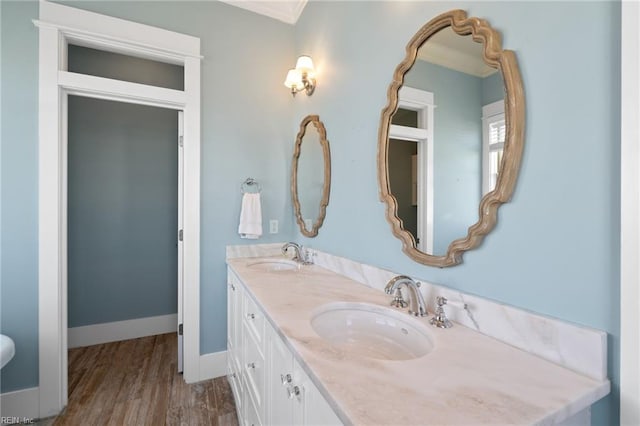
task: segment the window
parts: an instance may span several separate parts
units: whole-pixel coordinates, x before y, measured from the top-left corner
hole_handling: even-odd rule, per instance
[[[506,137],[506,123],[504,109],[504,101],[499,101],[483,107],[483,168],[482,191],[483,196],[495,188],[503,155],[504,145]]]

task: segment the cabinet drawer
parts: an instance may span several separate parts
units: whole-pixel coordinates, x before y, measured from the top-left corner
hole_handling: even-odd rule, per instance
[[[258,416],[258,411],[254,405],[253,401],[249,397],[246,401],[246,412],[245,410],[246,415],[245,422],[244,421],[245,426],[258,426],[262,425],[262,423],[259,414]]]
[[[263,418],[265,403],[264,399],[265,393],[265,381],[266,369],[265,358],[258,348],[258,345],[251,335],[247,334],[245,338],[245,364],[243,367],[243,375],[246,385],[247,393],[251,397],[246,399],[252,399],[256,409],[260,418]]]
[[[262,355],[264,352],[264,326],[265,320],[262,311],[258,308],[253,300],[247,295],[244,298],[244,316],[243,321],[246,326],[246,331],[252,335],[258,345],[258,349]]]
[[[243,403],[243,399],[241,396],[242,389],[241,388],[241,376],[238,371],[234,369],[235,364],[232,360],[228,364],[228,374],[227,378],[233,393],[234,399],[236,406],[236,410],[238,414],[242,413]]]

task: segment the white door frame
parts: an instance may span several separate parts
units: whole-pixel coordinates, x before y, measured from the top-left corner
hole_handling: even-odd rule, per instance
[[[640,4],[636,1],[623,1],[621,7],[621,174],[621,222],[620,307],[621,313],[620,322],[620,409],[622,425],[640,425],[640,256],[640,120],[640,86],[638,82],[640,75]]]
[[[200,374],[200,332],[199,328],[200,254],[200,39],[185,35],[48,2],[41,0],[39,20],[33,22],[39,29],[39,254],[39,416],[44,417],[58,414],[67,403],[67,99],[70,94],[174,109],[184,111],[184,221],[183,225],[184,269],[184,379],[188,382],[198,381]],[[181,91],[68,72],[66,67],[67,45],[70,43],[184,66],[185,86]]]
[[[184,303],[183,299],[184,259],[184,245],[180,233],[178,235],[178,244],[177,281],[178,285],[177,300],[178,304],[177,309],[177,323],[178,331],[177,342],[178,348],[177,371],[183,374],[184,368],[184,338],[179,326],[184,325]],[[183,153],[184,131],[184,111],[178,111],[178,145],[177,149],[178,165],[178,221],[177,225],[179,230],[182,230],[184,225],[184,181],[183,177],[184,173],[184,157]]]
[[[406,86],[402,86],[399,91],[398,107],[409,110],[418,111],[418,129],[395,125],[391,125],[389,131],[389,139],[397,139],[417,142],[418,155],[417,160],[418,165],[417,176],[418,185],[417,192],[417,217],[418,249],[428,253],[433,253],[433,218],[434,212],[433,207],[434,183],[433,164],[434,142],[434,93]]]

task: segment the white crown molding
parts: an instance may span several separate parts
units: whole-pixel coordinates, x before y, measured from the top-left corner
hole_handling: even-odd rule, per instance
[[[279,20],[288,24],[294,25],[297,21],[307,3],[308,0],[292,0],[280,1],[258,0],[219,0],[227,4],[260,14],[271,18]]]

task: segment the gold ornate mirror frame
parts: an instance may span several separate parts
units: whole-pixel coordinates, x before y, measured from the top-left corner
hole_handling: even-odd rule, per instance
[[[291,190],[295,215],[302,234],[307,237],[316,237],[319,229],[322,225],[326,214],[326,208],[329,201],[331,178],[331,164],[329,143],[326,137],[326,130],[318,115],[307,115],[301,122],[295,145],[292,164],[291,185]],[[323,154],[324,170],[324,182],[321,200],[320,201],[318,216],[314,222],[311,230],[307,230],[301,212],[301,208],[298,193],[298,166],[303,140],[307,127],[311,122],[318,132]]]
[[[501,38],[498,32],[492,28],[486,20],[474,17],[468,18],[464,10],[452,10],[436,17],[423,26],[414,36],[407,45],[405,58],[397,67],[388,90],[388,104],[382,111],[379,132],[378,157],[378,173],[381,201],[386,203],[386,217],[392,228],[393,234],[402,241],[404,252],[414,260],[423,264],[440,267],[451,266],[461,263],[464,252],[478,246],[486,234],[494,228],[497,220],[497,211],[500,205],[508,201],[512,194],[515,186],[523,152],[525,119],[525,97],[520,73],[515,53],[509,50],[502,50]],[[480,202],[478,221],[468,228],[467,236],[449,243],[447,253],[443,256],[427,254],[417,249],[416,242],[412,234],[404,229],[401,219],[397,216],[397,201],[390,191],[389,171],[387,165],[388,156],[389,132],[392,117],[398,108],[399,90],[403,83],[405,74],[409,71],[415,62],[419,48],[433,35],[446,27],[450,27],[460,36],[471,35],[474,41],[483,43],[483,59],[488,65],[497,69],[502,73],[505,90],[505,108],[506,136],[503,156],[495,189],[486,194]]]

